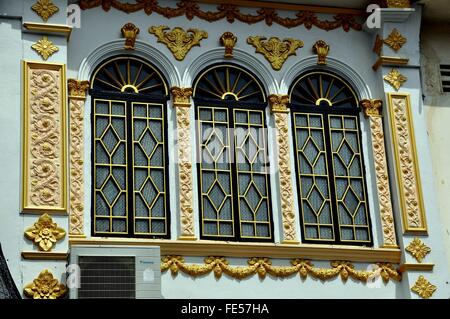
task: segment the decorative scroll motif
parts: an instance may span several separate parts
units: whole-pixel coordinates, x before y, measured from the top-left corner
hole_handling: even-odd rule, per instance
[[[366,100],[368,99],[360,101],[360,104],[364,111],[365,116],[369,117],[371,130],[372,146],[376,176],[377,187],[379,206],[381,218],[383,234],[383,247],[397,247],[395,232],[395,225],[393,215],[392,201],[391,196],[386,156],[383,124],[381,111],[382,107],[382,100]]]
[[[84,10],[100,6],[107,12],[112,8],[128,13],[136,12],[142,10],[148,15],[155,13],[170,19],[175,17],[184,16],[190,21],[195,17],[206,21],[213,22],[225,19],[232,24],[235,20],[249,24],[254,24],[263,21],[270,26],[274,23],[288,28],[298,27],[303,24],[308,31],[314,26],[327,31],[342,28],[346,33],[351,29],[361,32],[363,23],[358,21],[358,14],[338,14],[333,16],[333,20],[321,20],[316,13],[309,11],[300,11],[295,14],[295,18],[284,17],[280,17],[275,8],[262,8],[253,14],[247,14],[240,11],[239,6],[231,3],[218,5],[216,12],[201,10],[197,2],[190,0],[182,0],[178,2],[174,8],[170,7],[160,7],[158,0],[140,0],[133,3],[123,0],[80,0],[79,5]]]
[[[383,0],[384,4],[384,7],[391,8],[410,8],[410,1],[408,0]]]
[[[321,40],[318,40],[313,46],[313,52],[318,55],[318,59],[317,64],[320,65],[325,65],[327,64],[326,59],[330,49],[330,47],[325,41]]]
[[[282,66],[289,56],[296,55],[295,51],[299,48],[303,47],[303,42],[292,38],[287,38],[282,41],[277,37],[271,37],[268,41],[263,41],[267,38],[260,36],[251,36],[247,38],[247,43],[257,48],[255,52],[263,54],[265,58],[269,61],[271,65],[274,70],[280,70]]]
[[[24,107],[24,136],[23,207],[24,211],[29,210],[66,211],[66,158],[64,150],[66,145],[65,122],[65,77],[64,66],[59,64],[24,62],[24,86],[25,90]]]
[[[59,11],[59,8],[55,5],[53,4],[52,0],[37,0],[37,2],[30,8],[34,11],[42,18],[44,22],[48,22],[46,21],[57,12]]]
[[[42,36],[44,37],[31,46],[39,55],[41,55],[44,60],[47,60],[50,56],[59,51],[59,48],[55,46],[52,42],[48,40],[47,36]]]
[[[68,79],[69,100],[70,122],[69,126],[70,130],[70,208],[69,235],[83,235],[84,213],[84,169],[83,165],[84,149],[83,147],[84,143],[84,106],[86,94],[89,87],[89,81],[79,81],[72,79]]]
[[[388,83],[397,91],[398,91],[403,84],[403,83],[407,81],[407,77],[403,76],[397,69],[392,69],[385,77],[384,75],[384,80]]]
[[[38,278],[34,279],[32,283],[28,284],[24,289],[25,295],[31,298],[36,299],[56,299],[60,298],[64,296],[67,290],[65,286],[55,279],[50,271],[46,269],[39,274]]]
[[[421,263],[427,254],[431,252],[431,251],[430,247],[426,246],[419,238],[414,238],[414,240],[404,249],[409,253],[420,263]]]
[[[288,112],[287,104],[289,101],[289,95],[270,95],[269,99],[271,110],[274,115],[277,135],[278,153],[279,178],[281,199],[282,219],[284,233],[283,238],[283,242],[297,242],[295,226],[295,215],[293,207],[293,198],[291,176],[291,170],[288,127]]]
[[[427,229],[423,204],[420,177],[418,169],[418,162],[416,156],[416,152],[412,122],[413,120],[411,115],[409,94],[388,94],[390,109],[390,114],[397,173],[400,200],[403,216],[403,224],[405,232],[411,232],[426,233]]]
[[[349,277],[357,281],[366,282],[368,279],[378,275],[382,277],[383,281],[387,282],[391,279],[401,281],[401,274],[389,263],[378,263],[374,270],[355,270],[353,265],[349,262],[345,261],[331,261],[331,268],[318,268],[314,266],[310,260],[300,259],[293,259],[290,266],[274,266],[269,258],[255,257],[249,258],[248,262],[248,266],[230,266],[228,261],[223,257],[205,257],[203,265],[187,264],[182,256],[170,256],[161,257],[161,269],[163,272],[170,269],[172,275],[177,275],[180,271],[193,277],[201,276],[213,272],[216,278],[220,278],[224,274],[236,279],[244,279],[252,276],[256,274],[263,280],[269,274],[275,277],[285,278],[299,273],[300,278],[305,279],[309,276],[323,281],[333,279],[339,275],[345,283]]]
[[[53,222],[52,218],[47,214],[43,214],[33,226],[25,230],[25,236],[31,240],[38,246],[40,250],[46,251],[50,251],[55,243],[61,239],[65,237],[66,233],[64,229],[60,228],[57,224]]]
[[[381,52],[383,44],[383,40],[377,33],[373,49],[373,53],[374,51],[379,57],[381,54]]]
[[[178,140],[178,150],[180,194],[180,208],[181,234],[181,238],[191,239],[195,239],[193,209],[192,205],[193,197],[192,172],[190,133],[190,98],[192,94],[192,88],[186,88],[172,87],[171,90],[173,97],[173,105],[176,109]]]
[[[135,48],[135,42],[136,38],[139,33],[140,29],[136,27],[133,23],[126,23],[121,29],[122,36],[125,38],[125,42],[124,47],[127,50],[134,50]]]
[[[403,45],[407,42],[407,39],[400,34],[396,28],[395,27],[386,39],[385,38],[383,42],[390,47],[396,52],[398,52]]]
[[[170,28],[166,26],[153,26],[149,28],[149,33],[154,34],[158,38],[158,42],[165,44],[172,53],[177,60],[182,61],[193,46],[200,46],[200,41],[203,39],[208,37],[208,33],[202,30],[196,29],[189,29],[186,31],[179,27],[176,27],[169,32],[164,31]]]
[[[225,48],[225,52],[224,57],[227,58],[233,58],[233,49],[237,41],[237,38],[233,33],[229,32],[224,32],[226,33],[223,33],[220,39],[221,43]]]
[[[433,285],[421,275],[420,275],[418,279],[415,283],[411,290],[416,293],[421,297],[425,299],[427,299],[431,297],[435,291],[436,291],[437,287]]]

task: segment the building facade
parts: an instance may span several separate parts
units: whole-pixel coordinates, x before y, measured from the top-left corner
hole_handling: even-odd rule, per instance
[[[428,99],[422,69],[433,75],[433,54],[424,65],[421,59],[434,45],[421,41],[423,4],[406,1],[319,1],[288,1],[282,4],[263,1],[219,1],[26,0],[0,2],[1,128],[1,208],[0,241],[14,282],[25,298],[65,298],[73,282],[70,269],[77,251],[97,251],[78,265],[82,275],[88,273],[109,277],[108,267],[126,262],[109,255],[111,251],[155,250],[160,258],[149,273],[143,272],[144,282],[159,282],[157,296],[168,298],[449,298],[449,222],[446,210],[444,160],[439,150],[445,123],[428,136],[436,120]],[[77,297],[137,297],[147,287],[137,282],[82,281]],[[121,291],[88,289],[106,283]],[[119,269],[129,276],[138,270],[129,265]],[[367,13],[369,4],[376,4],[380,9]]]

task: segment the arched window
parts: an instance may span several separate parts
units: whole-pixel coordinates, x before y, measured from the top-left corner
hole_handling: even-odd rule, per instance
[[[93,182],[92,192],[93,196],[92,231],[94,236],[151,237],[169,237],[169,218],[168,187],[166,102],[168,98],[168,91],[166,83],[160,72],[149,63],[134,57],[116,57],[106,61],[94,72],[91,82],[93,137]]]
[[[194,96],[197,124],[197,140],[199,159],[197,166],[198,172],[200,218],[201,222],[201,237],[207,239],[229,240],[272,241],[273,237],[268,169],[266,120],[265,116],[266,96],[261,84],[251,73],[235,65],[227,64],[210,67],[194,81]]]
[[[301,215],[302,236],[303,242],[371,245],[372,241],[369,217],[360,132],[358,100],[352,88],[344,81],[334,74],[320,71],[308,73],[299,77],[291,87],[290,96],[295,147],[296,172],[298,187],[298,196]]]

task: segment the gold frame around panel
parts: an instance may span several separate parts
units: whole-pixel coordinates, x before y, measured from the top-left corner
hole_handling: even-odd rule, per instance
[[[411,108],[410,95],[406,93],[388,93],[388,99],[390,118],[391,129],[396,171],[402,215],[403,233],[427,234],[427,226],[423,200],[423,194],[421,184],[420,173],[418,165],[417,152]],[[404,120],[403,123],[395,117],[394,99],[399,99],[403,100],[405,104],[405,108],[403,116]],[[411,194],[410,197],[413,196],[409,201],[414,201],[418,203],[408,209],[407,200],[407,194]],[[399,134],[397,131],[397,126],[402,126],[401,128],[404,133],[403,142],[399,138]],[[413,185],[407,189],[404,182],[405,177],[409,179]],[[411,164],[409,164],[401,156],[400,151],[405,155]],[[409,172],[410,176],[404,177],[403,171]],[[411,219],[417,226],[410,223]]]
[[[67,171],[68,167],[67,158],[67,104],[66,81],[66,65],[59,63],[50,63],[24,60],[22,61],[23,103],[23,137],[22,160],[22,191],[21,210],[25,213],[35,213],[42,214],[43,212],[61,214],[67,214],[68,202],[68,184]],[[55,124],[50,121],[59,121],[59,127],[55,127],[56,132],[59,136],[59,154],[55,152],[55,160],[52,164],[45,168],[41,167],[43,171],[33,173],[38,175],[38,179],[47,174],[51,174],[51,170],[55,167],[59,166],[57,172],[55,168],[54,179],[58,185],[51,187],[59,189],[60,193],[58,199],[54,205],[46,205],[32,204],[29,196],[33,194],[29,186],[32,173],[29,161],[32,156],[32,139],[38,137],[31,134],[30,114],[31,109],[30,96],[38,93],[36,86],[33,87],[30,81],[30,74],[33,70],[52,71],[58,71],[59,80],[55,84],[59,97],[58,102],[60,107],[56,112],[54,118],[45,123],[41,123],[44,130]],[[44,106],[48,108],[53,102],[51,97],[46,96],[43,100]],[[43,190],[43,196],[51,196],[51,190],[47,188]],[[41,183],[43,189],[50,182],[48,181]],[[48,156],[42,156],[41,160],[48,160]],[[44,151],[48,149],[49,145],[44,145]],[[40,182],[35,179],[35,183]],[[50,166],[55,165],[53,168]]]

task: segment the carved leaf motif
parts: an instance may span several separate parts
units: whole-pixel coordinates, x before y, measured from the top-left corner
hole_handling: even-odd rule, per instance
[[[38,278],[34,279],[33,282],[24,287],[24,291],[25,295],[31,298],[36,299],[56,299],[64,296],[67,290],[63,284],[60,284],[58,280],[54,278],[51,272],[46,269],[39,274]]]
[[[414,240],[404,249],[409,253],[420,263],[424,259],[427,254],[431,252],[431,249],[427,246],[418,238],[414,238]]]
[[[40,55],[41,55],[44,60],[47,60],[50,56],[59,51],[59,48],[55,46],[52,42],[48,40],[47,36],[45,36],[40,40],[39,40],[34,44],[31,47]]]
[[[421,297],[425,299],[427,299],[431,297],[435,291],[436,291],[437,287],[433,285],[421,275],[420,275],[418,279],[415,283],[411,290],[416,293]]]
[[[396,52],[407,42],[407,39],[400,34],[397,29],[393,29],[391,33],[389,35],[384,41],[385,45],[386,44],[390,47]]]
[[[401,74],[398,70],[394,69],[392,69],[384,78],[384,80],[388,83],[397,91],[399,90],[399,89],[403,84],[403,83],[407,81],[407,78]]]
[[[50,251],[55,243],[59,240],[65,237],[66,233],[64,229],[60,228],[57,224],[53,222],[52,218],[47,214],[43,214],[38,220],[32,227],[28,228],[25,232],[25,236],[29,239],[33,241],[41,250],[46,251]]]
[[[59,8],[55,5],[53,4],[52,0],[39,0],[30,8],[34,11],[42,18],[45,23],[48,19],[57,12],[59,11]]]

